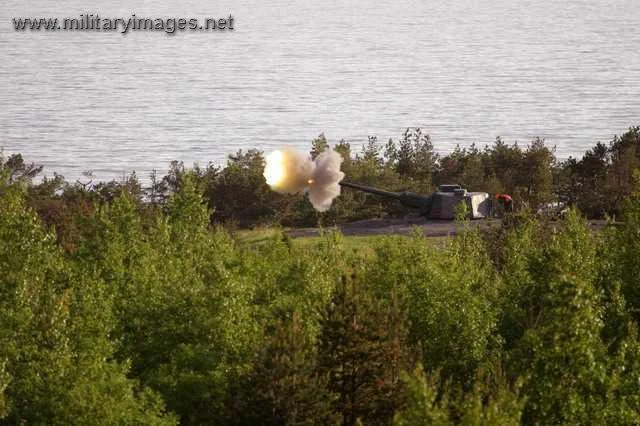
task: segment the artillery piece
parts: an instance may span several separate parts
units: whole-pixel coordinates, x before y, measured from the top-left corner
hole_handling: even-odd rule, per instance
[[[470,218],[475,219],[488,218],[491,214],[491,200],[488,193],[482,192],[468,192],[459,185],[440,185],[437,191],[429,195],[406,191],[400,192],[392,192],[350,182],[345,181],[341,181],[339,185],[379,196],[397,200],[403,205],[411,208],[418,209],[420,213],[430,219],[438,219],[451,220],[456,218],[456,207],[461,201],[466,203]]]

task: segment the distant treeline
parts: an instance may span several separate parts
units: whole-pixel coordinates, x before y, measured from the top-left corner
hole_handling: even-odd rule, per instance
[[[627,198],[620,204],[621,222],[594,234],[575,209],[556,222],[520,210],[507,216],[498,227],[480,231],[461,220],[457,236],[433,244],[418,233],[413,237],[381,237],[360,247],[334,233],[312,240],[291,240],[280,232],[252,244],[240,241],[222,227],[214,227],[199,185],[220,191],[242,212],[262,191],[257,153],[232,160],[224,170],[174,173],[164,180],[171,190],[147,194],[154,204],[140,204],[141,190],[134,180],[122,184],[70,185],[59,195],[55,180],[28,188],[19,179],[35,169],[14,163],[0,167],[0,425],[348,425],[474,425],[637,424],[640,417],[640,261],[640,172],[635,173]],[[347,167],[376,164],[370,176],[385,170],[399,180],[399,157],[387,167],[361,155]],[[541,188],[513,176],[518,196],[540,197]],[[60,240],[46,223],[68,224]],[[523,159],[546,150],[537,143],[524,150]],[[618,166],[614,157],[603,178],[608,184]],[[499,145],[498,152],[519,152],[516,148]],[[256,160],[254,167],[242,168],[246,158]]]
[[[560,162],[556,157],[554,148],[538,137],[525,145],[507,143],[499,138],[482,148],[473,145],[465,148],[458,147],[448,155],[438,155],[429,136],[418,128],[408,128],[401,137],[382,143],[372,136],[359,150],[342,140],[332,147],[344,157],[343,169],[348,180],[392,190],[406,190],[429,193],[442,183],[459,183],[469,190],[510,194],[514,199],[516,208],[536,208],[543,203],[562,201],[575,206],[589,218],[619,215],[624,198],[630,193],[633,171],[640,166],[640,127],[632,127],[620,137],[616,136],[608,145],[598,143],[586,152],[581,159],[571,158]],[[230,155],[226,165],[186,168],[181,162],[172,162],[166,176],[152,172],[149,185],[143,187],[134,173],[123,181],[93,182],[89,173],[86,179],[68,183],[60,175],[29,186],[28,201],[41,215],[47,224],[55,225],[59,232],[73,232],[69,216],[90,212],[103,203],[108,202],[125,189],[138,200],[142,208],[153,209],[163,205],[168,196],[179,189],[181,175],[191,174],[212,212],[211,222],[238,225],[244,227],[260,224],[303,225],[330,224],[378,216],[407,214],[407,210],[396,202],[349,190],[344,191],[328,212],[320,214],[314,211],[303,195],[279,195],[270,190],[263,177],[264,157],[263,152],[254,149]],[[0,159],[0,166],[8,170],[10,181],[30,182],[42,169],[35,164],[26,164],[19,154]],[[314,157],[330,146],[323,134],[311,142],[310,154]]]

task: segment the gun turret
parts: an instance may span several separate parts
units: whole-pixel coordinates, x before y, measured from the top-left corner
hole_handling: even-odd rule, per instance
[[[388,198],[395,199],[405,206],[418,209],[421,214],[429,215],[429,212],[431,208],[432,200],[432,195],[425,195],[407,191],[399,192],[395,192],[387,191],[363,185],[353,183],[341,180],[340,185],[346,187]]]
[[[477,219],[489,217],[491,210],[491,201],[488,194],[483,192],[468,192],[459,185],[441,185],[436,192],[429,195],[420,194],[412,192],[395,192],[387,191],[363,185],[342,181],[339,185],[346,187],[388,198],[395,199],[399,201],[405,206],[417,209],[424,215],[431,219],[451,220],[456,218],[457,211],[456,206],[461,202],[467,204],[469,215],[470,218]]]

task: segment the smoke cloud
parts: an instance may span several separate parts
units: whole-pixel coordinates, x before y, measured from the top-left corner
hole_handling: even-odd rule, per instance
[[[344,173],[339,169],[343,160],[340,154],[330,149],[319,154],[315,160],[296,151],[286,148],[286,149],[274,151],[266,157],[266,163],[264,174],[266,181],[274,191],[285,194],[292,194],[302,192],[307,192],[310,201],[315,209],[322,212],[329,209],[333,201],[340,193],[340,187],[339,183],[344,177]]]

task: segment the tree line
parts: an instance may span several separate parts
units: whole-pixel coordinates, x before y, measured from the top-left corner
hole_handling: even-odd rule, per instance
[[[345,159],[342,168],[349,180],[394,191],[408,190],[427,194],[435,190],[439,184],[457,183],[472,191],[482,191],[491,194],[506,193],[512,196],[516,207],[534,210],[545,203],[560,201],[575,206],[590,218],[616,217],[620,214],[624,200],[631,192],[633,171],[640,166],[640,127],[635,126],[606,144],[598,142],[580,158],[557,159],[555,152],[543,139],[537,138],[527,144],[507,143],[500,138],[484,146],[456,147],[450,154],[438,155],[428,135],[418,128],[409,128],[398,138],[382,143],[372,136],[360,149],[353,149],[350,143],[340,141],[332,146]],[[70,183],[58,174],[34,184],[34,179],[43,169],[36,164],[25,162],[20,153],[0,158],[0,166],[8,170],[8,180],[30,182],[27,200],[38,211],[46,224],[55,225],[60,234],[76,232],[70,217],[93,211],[104,203],[108,203],[124,190],[132,194],[139,204],[149,211],[162,207],[169,196],[178,190],[183,175],[189,174],[207,202],[213,223],[221,223],[233,226],[250,227],[261,224],[291,226],[331,225],[364,218],[405,215],[408,211],[396,202],[367,194],[345,190],[327,213],[316,213],[302,195],[281,195],[270,190],[263,177],[264,155],[262,151],[252,149],[231,154],[223,167],[210,164],[189,169],[181,162],[173,161],[165,175],[153,172],[144,186],[134,172],[120,181],[94,182],[89,171],[87,177]],[[331,146],[323,134],[312,141],[310,155],[314,157]]]

